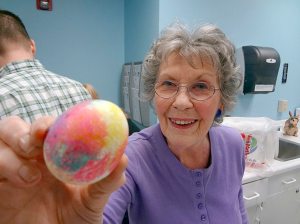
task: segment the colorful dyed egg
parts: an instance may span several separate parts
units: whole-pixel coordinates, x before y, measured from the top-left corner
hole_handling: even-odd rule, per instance
[[[60,116],[56,120],[49,130],[44,143],[44,158],[47,166],[53,175],[63,182],[80,185],[93,183],[107,176],[118,164],[127,144],[128,134],[128,125],[127,120],[122,110],[116,105],[108,101],[102,100],[93,100],[80,103],[70,108]]]

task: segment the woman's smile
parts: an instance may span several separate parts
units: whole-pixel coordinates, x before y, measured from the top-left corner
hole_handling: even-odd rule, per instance
[[[195,125],[198,120],[194,119],[183,119],[173,118],[169,118],[170,122],[173,127],[183,129],[187,129]]]

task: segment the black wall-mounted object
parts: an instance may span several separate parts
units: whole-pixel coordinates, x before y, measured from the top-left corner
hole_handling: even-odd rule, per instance
[[[282,81],[282,83],[286,83],[287,81],[288,66],[288,63],[284,63],[283,66]]]
[[[276,82],[280,65],[280,56],[278,52],[273,48],[269,47],[265,47],[253,46],[244,46],[238,49],[237,48],[236,56],[237,62],[240,67],[240,69],[243,81],[241,91],[244,94],[248,94],[267,93],[275,91]]]

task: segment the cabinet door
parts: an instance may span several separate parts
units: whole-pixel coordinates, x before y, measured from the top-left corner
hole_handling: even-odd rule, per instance
[[[263,209],[261,215],[261,224],[300,224],[300,198],[299,187],[294,187],[287,190],[271,196],[263,203]]]
[[[247,212],[249,224],[259,224],[260,222],[260,218],[262,210],[261,207],[262,202],[266,199],[268,182],[268,179],[264,179],[258,180],[250,183],[244,184],[243,187],[244,199],[245,205]]]
[[[262,210],[262,207],[259,205],[256,205],[246,208],[248,217],[249,224],[259,224],[262,222],[260,222]]]
[[[254,206],[259,205],[266,199],[267,193],[268,179],[266,178],[249,183],[245,184],[243,184],[243,196],[246,208],[248,208]]]

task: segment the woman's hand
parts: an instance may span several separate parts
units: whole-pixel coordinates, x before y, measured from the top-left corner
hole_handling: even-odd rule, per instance
[[[103,209],[111,193],[120,187],[125,181],[124,171],[127,165],[127,157],[124,155],[115,170],[106,178],[94,184],[86,186],[81,186],[69,185],[59,181],[48,171],[43,158],[43,143],[48,129],[55,120],[51,117],[44,117],[37,120],[31,125],[27,123],[18,117],[14,116],[0,120],[0,224],[20,223],[41,224],[70,223],[74,224],[78,223],[82,224],[87,223],[101,223]]]

